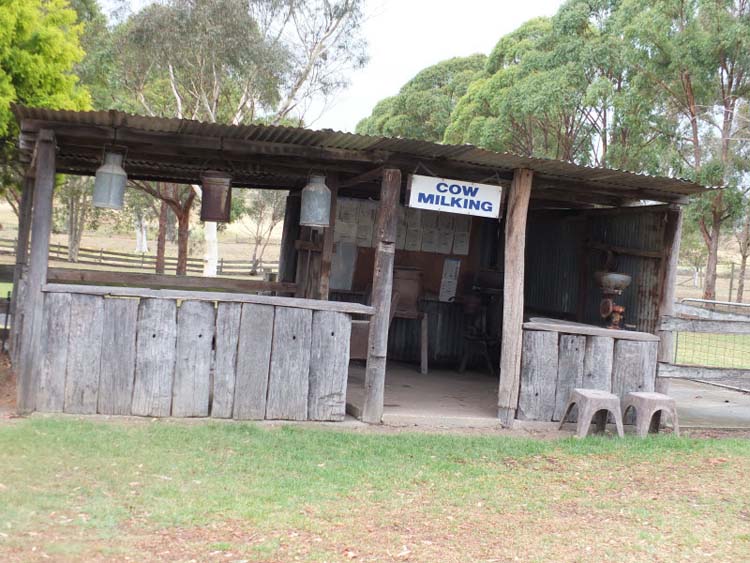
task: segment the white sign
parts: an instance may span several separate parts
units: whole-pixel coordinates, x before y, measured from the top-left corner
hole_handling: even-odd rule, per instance
[[[483,184],[449,179],[418,175],[410,175],[410,188],[409,207],[452,213],[494,218],[499,217],[501,194],[501,186]]]

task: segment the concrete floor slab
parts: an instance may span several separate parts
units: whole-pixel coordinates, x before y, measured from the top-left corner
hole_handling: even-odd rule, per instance
[[[750,428],[750,394],[692,381],[675,379],[670,381],[669,394],[676,400],[679,420],[682,427],[714,428]]]
[[[417,366],[392,362],[388,364],[386,378],[383,423],[394,425],[415,425],[458,427],[500,427],[496,414],[496,408],[498,379],[490,374],[470,371],[460,374],[453,370],[431,369],[427,375],[420,374]],[[347,395],[347,406],[349,411],[355,413],[360,412],[364,402],[364,387],[365,369],[363,365],[350,365]]]

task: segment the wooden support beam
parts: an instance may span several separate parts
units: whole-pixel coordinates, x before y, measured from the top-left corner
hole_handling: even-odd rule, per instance
[[[297,259],[298,253],[295,247],[295,242],[299,236],[300,228],[299,224],[301,207],[301,196],[300,192],[289,193],[286,199],[286,204],[281,242],[279,266],[279,282],[294,282],[296,270]]]
[[[390,310],[392,291],[396,236],[398,218],[397,211],[401,185],[401,172],[397,169],[385,169],[383,175],[379,204],[376,221],[377,243],[374,266],[371,303],[375,312],[370,322],[365,380],[365,399],[362,415],[362,420],[369,423],[380,423],[383,414],[388,335],[390,322]]]
[[[683,214],[680,206],[667,210],[663,239],[664,254],[660,270],[660,281],[661,289],[658,309],[660,318],[674,315],[674,305],[676,297],[676,283],[681,236]],[[675,337],[674,332],[661,330],[656,333],[660,339],[657,356],[658,362],[674,362],[674,345]],[[656,378],[656,391],[667,395],[669,391],[669,380]]]
[[[56,148],[54,133],[47,130],[40,130],[37,138],[35,183],[34,188],[31,233],[31,245],[28,268],[28,275],[23,307],[24,315],[19,362],[17,393],[17,409],[21,414],[34,411],[37,388],[36,376],[38,371],[38,364],[36,360],[40,358],[43,299],[42,287],[46,282],[52,218],[53,196],[56,168],[55,164]]]
[[[10,314],[12,321],[9,342],[10,356],[13,367],[18,367],[19,345],[23,315],[23,303],[25,292],[24,287],[26,279],[31,223],[31,217],[33,201],[34,178],[28,173],[24,180],[19,209],[19,220],[16,250],[16,261],[13,274],[13,285]]]
[[[261,280],[226,278],[209,278],[198,276],[181,276],[135,272],[116,272],[67,268],[48,268],[47,283],[89,284],[111,286],[139,287],[155,289],[174,289],[237,292],[242,293],[261,292],[293,293],[296,289],[294,284],[289,282],[273,282]]]
[[[339,189],[339,182],[338,175],[334,174],[329,174],[326,179],[326,183],[331,193],[329,221],[329,227],[324,229],[322,245],[320,277],[319,282],[318,297],[323,300],[329,300],[330,277],[334,248],[334,232],[336,221],[338,193]]]
[[[346,188],[359,185],[360,184],[372,182],[382,177],[383,173],[383,167],[378,167],[376,168],[340,182],[339,187],[342,188]]]
[[[524,299],[524,271],[526,228],[528,210],[533,178],[533,171],[526,169],[516,169],[508,195],[505,225],[505,245],[503,309],[500,374],[498,394],[498,417],[504,426],[511,427],[515,418],[518,401],[520,378],[523,324]]]

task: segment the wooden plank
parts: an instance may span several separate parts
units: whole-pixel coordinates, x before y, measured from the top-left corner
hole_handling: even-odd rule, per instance
[[[62,412],[64,407],[65,387],[65,380],[70,319],[70,304],[71,296],[62,294],[47,294],[45,297],[42,330],[42,341],[44,345],[39,372],[39,386],[36,401],[36,410],[43,412]]]
[[[51,292],[95,295],[117,297],[137,297],[154,299],[195,300],[219,302],[253,303],[291,308],[296,308],[314,310],[321,310],[366,315],[374,315],[374,307],[356,303],[325,301],[306,299],[230,293],[170,290],[155,290],[143,288],[134,288],[102,287],[90,285],[47,284],[43,287],[45,292]]]
[[[667,209],[662,246],[664,254],[661,264],[660,273],[660,293],[658,314],[660,319],[674,315],[676,292],[676,284],[683,215],[680,207]],[[670,331],[658,331],[657,333],[660,338],[658,353],[658,361],[674,361],[674,354],[675,334]],[[668,380],[657,380],[655,390],[665,394],[669,394],[669,387]]]
[[[240,333],[240,324],[242,305],[237,303],[219,303],[216,319],[215,354],[212,403],[211,408],[211,416],[217,418],[231,418],[233,409],[238,345]]]
[[[214,289],[235,292],[271,291],[286,292],[292,292],[296,289],[293,283],[268,282],[260,280],[244,280],[213,277],[209,280],[201,276],[178,276],[162,274],[122,272],[113,272],[94,270],[86,270],[67,268],[50,268],[47,277],[48,283],[95,284],[129,287],[141,287],[153,289],[196,289],[205,291]]]
[[[32,412],[35,407],[35,397],[38,385],[38,368],[41,356],[41,331],[43,319],[43,296],[41,291],[46,279],[52,218],[53,196],[56,167],[56,149],[54,132],[42,128],[38,134],[36,146],[36,165],[32,215],[32,226],[28,273],[26,277],[22,331],[17,387],[17,411],[22,414]]]
[[[612,380],[612,393],[623,399],[628,392],[641,391],[654,391],[655,387],[657,360],[658,343],[617,340],[614,347],[613,371]],[[634,420],[633,413],[629,413],[624,420],[624,424],[633,424]]]
[[[261,419],[265,418],[274,323],[275,308],[267,305],[245,304],[242,307],[240,326],[233,413],[234,419]],[[283,355],[283,350],[279,350],[279,355]]]
[[[176,361],[172,397],[172,417],[206,417],[209,413],[209,398],[211,386],[210,376],[211,374],[212,346],[215,329],[215,309],[212,303],[197,301],[183,301],[180,306],[177,315]]]
[[[73,295],[71,298],[68,349],[67,357],[64,412],[75,414],[93,414],[97,412],[104,314],[104,298],[85,295]]]
[[[308,404],[308,420],[341,421],[345,415],[346,389],[348,376],[351,320],[346,314],[321,311],[313,313],[312,330],[312,342],[310,362]]]
[[[674,316],[684,319],[702,319],[720,321],[735,321],[746,322],[750,321],[750,306],[747,310],[747,314],[731,313],[721,311],[717,311],[700,307],[687,305],[682,303],[675,303],[673,309]],[[725,303],[728,305],[737,305],[732,303]]]
[[[274,326],[266,411],[265,418],[270,419],[307,420],[307,411],[312,331],[312,311],[301,309],[278,307],[275,312]]]
[[[662,259],[662,253],[659,251],[650,251],[630,248],[598,242],[589,242],[587,246],[592,249],[607,251],[610,251],[616,254],[628,255],[645,258],[658,259]]]
[[[659,337],[649,333],[644,332],[612,329],[579,323],[575,323],[567,321],[559,321],[551,319],[543,319],[533,318],[528,322],[523,323],[524,330],[531,330],[554,331],[569,334],[578,334],[590,336],[599,336],[613,338],[620,340],[631,340],[657,342]]]
[[[115,415],[130,415],[135,371],[136,341],[139,303],[138,299],[113,298],[104,300],[104,321],[101,352],[101,366],[97,410],[100,414]]]
[[[299,224],[301,207],[301,195],[299,191],[288,195],[286,199],[286,203],[282,234],[279,262],[279,281],[293,283],[295,277],[297,261],[297,251],[294,243],[298,239],[300,228]]]
[[[683,379],[700,380],[711,381],[729,378],[737,379],[746,378],[750,379],[750,369],[720,368],[697,366],[680,365],[660,362],[658,365],[658,378]]]
[[[134,415],[161,417],[169,416],[171,412],[172,388],[175,365],[177,325],[176,319],[177,311],[176,301],[169,299],[144,299],[140,300],[137,328],[137,344],[135,377],[131,410]]]
[[[722,321],[702,319],[684,319],[668,316],[662,318],[660,330],[667,331],[724,334],[750,334],[750,319],[746,321]]]
[[[519,405],[519,386],[520,382],[523,333],[525,239],[527,217],[533,177],[533,171],[526,169],[516,169],[514,173],[513,180],[508,193],[505,223],[504,274],[503,308],[500,374],[498,393],[498,417],[504,426],[511,427],[516,416],[516,409]]]
[[[368,341],[368,353],[365,376],[365,399],[362,414],[362,420],[369,423],[380,423],[383,415],[387,346],[389,329],[391,317],[390,312],[398,218],[397,209],[401,186],[401,172],[397,169],[385,169],[383,173],[376,222],[377,244],[374,261],[372,291],[372,303],[375,313],[371,320]]]
[[[334,173],[327,176],[326,181],[331,194],[329,227],[324,229],[322,247],[318,297],[323,300],[328,300],[330,287],[330,278],[334,246],[334,232],[336,221],[339,184],[338,175]]]
[[[14,367],[18,368],[19,340],[21,332],[23,307],[19,298],[22,294],[21,285],[25,283],[23,279],[26,275],[27,269],[30,233],[32,214],[34,178],[27,174],[24,178],[20,206],[19,204],[18,232],[15,251],[16,261],[10,274],[13,285],[10,315],[12,320],[10,331],[9,344],[10,357]],[[6,276],[3,281],[9,281]]]
[[[604,390],[610,392],[612,388],[612,377],[614,350],[614,339],[602,336],[589,336],[586,340],[586,345],[584,361],[584,371],[582,384],[583,388]]]
[[[584,360],[586,349],[586,336],[561,334],[559,340],[559,352],[555,398],[555,407],[552,421],[559,421],[563,415],[564,411],[573,389],[583,387],[584,365]]]
[[[520,384],[517,407],[517,416],[519,420],[551,421],[555,412],[556,405],[555,390],[558,374],[558,333],[538,331],[524,331],[521,361]]]

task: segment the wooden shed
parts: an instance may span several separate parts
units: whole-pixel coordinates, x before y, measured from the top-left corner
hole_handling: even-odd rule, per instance
[[[569,390],[577,386],[611,389],[617,393],[654,389],[658,355],[668,356],[671,344],[657,335],[658,319],[671,308],[683,202],[704,188],[691,182],[498,153],[477,148],[286,127],[234,126],[131,115],[115,111],[91,112],[56,111],[14,106],[21,129],[20,148],[29,173],[21,207],[15,282],[16,309],[11,343],[21,411],[215,417],[247,419],[338,420],[344,417],[350,357],[365,361],[363,403],[356,412],[367,422],[381,421],[389,360],[419,364],[427,378],[433,365],[455,370],[489,362],[497,391],[497,417],[507,426],[515,419],[550,421],[558,419]],[[196,184],[207,169],[231,174],[233,187],[288,190],[278,282],[118,273],[117,281],[98,271],[48,268],[55,173],[94,175],[106,148],[114,144],[126,151],[123,166],[129,178]],[[300,193],[312,173],[322,174],[331,193],[329,227],[320,229],[300,226]],[[631,275],[632,282],[617,300],[625,309],[624,326],[604,329],[595,272],[609,270]],[[454,186],[471,195],[480,187],[498,199],[484,208],[450,198]],[[417,186],[432,182],[447,198],[423,196],[416,205]]]

